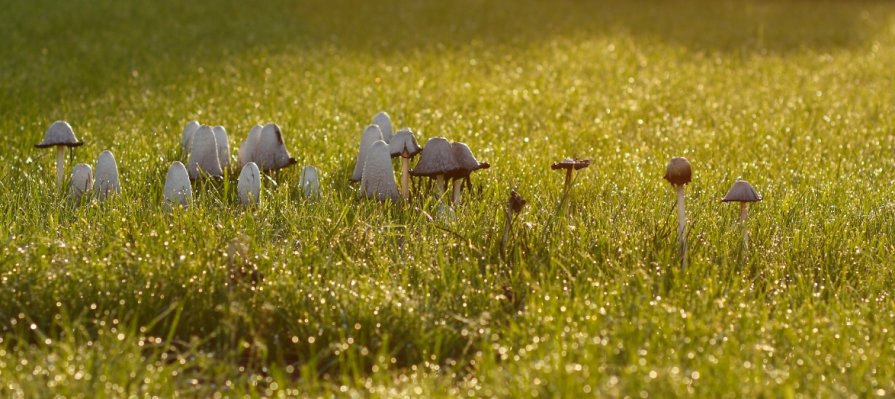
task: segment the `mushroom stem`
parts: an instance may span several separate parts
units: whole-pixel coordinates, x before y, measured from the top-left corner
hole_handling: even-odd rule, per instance
[[[445,191],[445,176],[440,174],[436,176],[435,186],[436,193],[436,197],[437,197],[439,201],[441,201]]]
[[[409,190],[410,183],[409,172],[409,158],[401,157],[402,168],[401,192],[403,199],[408,200],[410,195]]]
[[[64,173],[64,146],[57,146],[56,167],[56,177],[57,187],[59,191],[63,191]]]
[[[452,205],[456,206],[460,203],[463,180],[459,179],[453,179],[453,188]]]
[[[739,222],[741,227],[743,231],[743,246],[745,249],[748,245],[749,237],[749,232],[747,226],[746,228],[746,223],[748,218],[748,214],[749,202],[740,202],[740,211]]]
[[[566,170],[565,183],[565,190],[568,191],[571,185],[572,174],[572,170],[571,168]]]
[[[686,227],[685,191],[685,186],[681,183],[680,185],[674,185],[676,194],[678,227],[677,231],[678,235],[678,239],[680,246],[681,264],[682,270],[686,269],[687,263],[687,250]]]

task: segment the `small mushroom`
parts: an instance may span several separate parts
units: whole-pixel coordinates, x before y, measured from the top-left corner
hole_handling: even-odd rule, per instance
[[[425,147],[421,153],[420,158],[415,168],[410,171],[411,176],[424,176],[436,179],[436,197],[441,201],[446,188],[445,177],[460,168],[454,156],[450,142],[446,139],[441,137],[435,137],[428,140]]]
[[[591,161],[588,159],[579,160],[577,159],[567,158],[563,160],[552,164],[550,169],[557,170],[565,170],[565,177],[563,193],[560,203],[560,210],[564,209],[569,197],[571,191],[573,171],[583,169],[589,167]]]
[[[223,173],[218,155],[218,147],[213,129],[209,126],[203,125],[194,132],[190,146],[190,151],[188,165],[188,171],[191,180],[198,180],[204,172],[213,177],[222,177]]]
[[[368,150],[372,145],[375,142],[379,140],[384,140],[382,132],[379,126],[374,124],[366,127],[362,133],[362,134],[355,166],[351,179],[353,181],[361,181],[366,158]]]
[[[470,148],[465,143],[459,142],[455,142],[451,144],[453,155],[458,166],[455,170],[447,174],[453,181],[453,187],[452,204],[457,206],[460,202],[461,192],[464,179],[468,182],[472,172],[482,169],[487,169],[491,166],[488,162],[480,163],[474,156]]]
[[[280,127],[275,124],[271,123],[264,126],[262,129],[251,160],[263,171],[273,171],[285,168],[298,162],[291,157],[284,143]]]
[[[401,198],[395,181],[388,144],[382,140],[378,140],[370,147],[366,156],[360,187],[360,194],[368,198],[374,198],[380,201],[390,200],[397,203]]]
[[[165,208],[169,210],[172,205],[179,205],[186,207],[192,199],[192,189],[188,173],[183,163],[176,161],[169,166],[163,191]]]
[[[56,147],[56,173],[57,189],[62,192],[64,181],[65,172],[64,167],[64,150],[66,147],[73,148],[83,145],[83,142],[77,139],[70,125],[64,121],[55,121],[47,131],[41,143],[36,145],[37,148],[41,148]]]
[[[76,206],[81,204],[84,197],[90,190],[93,184],[93,176],[92,169],[89,165],[82,163],[78,163],[73,169],[69,192],[70,197],[72,201]]]
[[[406,128],[400,130],[394,135],[389,143],[390,154],[392,158],[401,157],[402,168],[401,181],[401,191],[403,199],[409,199],[410,178],[409,171],[410,160],[422,151],[415,138],[413,133],[410,129]]]
[[[386,143],[390,143],[393,135],[393,126],[390,117],[386,112],[383,111],[376,114],[373,119],[372,124],[379,126],[382,133],[383,139]]]
[[[248,163],[254,161],[253,156],[262,130],[262,126],[256,125],[251,128],[245,141],[240,146],[238,150],[238,160],[237,167],[241,170],[242,167]]]
[[[121,193],[117,164],[113,154],[109,150],[104,150],[99,155],[97,162],[93,191],[99,200],[103,201],[112,195]]]
[[[221,126],[213,126],[213,131],[215,138],[219,163],[222,169],[226,169],[230,164],[230,150],[228,137],[225,128]]]
[[[690,163],[686,158],[680,157],[675,157],[668,163],[664,177],[675,189],[678,218],[678,227],[677,231],[681,255],[682,269],[686,269],[687,261],[686,215],[685,204],[685,185],[692,181],[692,171]]]
[[[237,189],[240,200],[243,205],[248,206],[260,204],[260,187],[261,183],[259,167],[253,162],[248,162],[243,168],[238,178]]]
[[[748,244],[748,230],[745,230],[745,224],[748,218],[748,213],[749,203],[762,201],[762,197],[746,180],[737,180],[721,201],[724,202],[740,202],[740,211],[739,222],[744,230],[744,236],[743,240],[744,246]]]
[[[308,165],[302,171],[299,184],[300,189],[305,196],[309,198],[319,198],[321,194],[320,187],[318,170],[313,166]]]
[[[192,137],[195,132],[201,125],[196,121],[194,120],[187,123],[183,131],[181,140],[181,144],[182,154],[187,155],[191,152],[190,151],[192,141]]]
[[[515,190],[511,190],[506,209],[505,229],[501,241],[500,254],[502,258],[506,259],[506,250],[510,233],[515,216],[519,214],[527,203]]]

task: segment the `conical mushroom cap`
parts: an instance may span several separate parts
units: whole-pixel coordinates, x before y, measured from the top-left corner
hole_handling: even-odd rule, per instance
[[[237,189],[240,200],[243,205],[251,205],[260,203],[260,190],[261,180],[259,167],[254,162],[250,162],[243,167],[238,179]]]
[[[427,176],[431,177],[439,175],[445,175],[453,172],[460,168],[460,166],[455,159],[451,145],[447,139],[440,137],[435,137],[428,140],[420,156],[420,158],[415,168],[409,172],[414,176]]]
[[[245,165],[250,162],[254,162],[253,156],[262,130],[262,126],[256,125],[251,128],[245,141],[240,146],[238,150],[238,162],[237,166],[241,169]]]
[[[93,184],[93,176],[92,169],[88,164],[80,163],[73,168],[69,194],[72,200],[77,204],[81,203],[81,198],[90,190]]]
[[[404,156],[405,152],[407,158],[412,158],[422,150],[415,138],[413,132],[409,129],[405,128],[400,130],[394,135],[389,143],[390,153],[392,157]]]
[[[383,139],[386,143],[390,143],[391,139],[393,135],[393,126],[390,117],[386,112],[383,111],[376,114],[373,119],[372,124],[379,126],[382,133]]]
[[[98,199],[101,201],[114,194],[118,194],[121,190],[120,185],[117,164],[113,154],[109,150],[104,150],[99,155],[97,162],[94,185],[93,190]]]
[[[680,157],[676,157],[671,159],[666,168],[666,172],[664,178],[672,184],[675,185],[682,185],[691,182],[692,178],[692,172],[690,163],[686,158]]]
[[[451,145],[454,158],[458,164],[458,168],[447,175],[450,177],[455,178],[462,178],[467,177],[474,171],[481,169],[486,169],[490,167],[490,164],[486,163],[479,163],[466,143],[459,142],[454,142]]]
[[[374,124],[366,127],[362,133],[356,164],[351,179],[353,181],[361,181],[365,162],[368,150],[376,141],[383,140],[383,135],[379,126]]]
[[[192,189],[189,177],[185,165],[178,161],[174,161],[168,169],[163,192],[165,202],[169,204],[177,204],[185,206],[192,200]]]
[[[262,171],[271,171],[281,169],[297,163],[295,159],[291,157],[283,141],[280,127],[272,123],[264,126],[260,134],[252,159]]]
[[[366,158],[360,186],[360,193],[368,198],[374,198],[380,201],[390,200],[394,202],[399,201],[401,197],[399,193],[392,168],[391,158],[389,152],[388,144],[382,140],[377,140],[369,149]]]
[[[223,173],[218,156],[218,148],[214,132],[211,127],[203,125],[193,134],[188,164],[188,170],[190,179],[195,180],[201,177],[200,170],[205,173],[213,177],[222,177]]]
[[[312,198],[316,198],[320,196],[320,191],[319,174],[316,168],[310,165],[303,168],[299,184],[299,187],[306,197]]]
[[[227,168],[230,164],[230,149],[228,136],[224,127],[220,126],[213,126],[213,132],[216,140],[219,163],[222,169]]]
[[[722,202],[756,202],[762,200],[762,196],[745,180],[737,180],[727,193],[722,200]]]
[[[55,121],[47,131],[41,143],[36,145],[37,148],[43,148],[57,146],[77,147],[83,145],[83,142],[77,139],[70,125],[64,121]]]
[[[198,122],[194,120],[187,123],[183,131],[181,141],[181,148],[183,154],[189,154],[193,135],[197,129],[201,126]]]

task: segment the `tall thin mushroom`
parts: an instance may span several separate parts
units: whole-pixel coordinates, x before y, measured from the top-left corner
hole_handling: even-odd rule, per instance
[[[563,195],[560,202],[560,208],[563,208],[568,200],[571,188],[573,170],[578,170],[589,167],[590,163],[589,159],[580,160],[576,159],[567,158],[551,165],[551,169],[556,170],[565,170],[565,175]]]
[[[410,160],[422,151],[422,147],[420,147],[415,138],[413,133],[410,129],[406,128],[400,130],[394,135],[389,143],[389,147],[392,158],[401,157],[401,193],[404,200],[409,199],[410,179]]]
[[[668,163],[664,177],[675,189],[677,210],[678,228],[677,230],[680,247],[682,270],[686,268],[687,262],[686,214],[685,203],[685,185],[692,181],[692,171],[690,163],[686,158],[680,157],[675,157]]]
[[[56,147],[56,177],[57,189],[61,192],[63,188],[65,172],[64,167],[64,151],[66,147],[73,148],[83,145],[83,142],[77,139],[70,125],[64,121],[55,121],[47,131],[41,143],[38,144],[34,147],[41,148]]]
[[[228,135],[227,136],[226,129],[222,126],[214,126],[212,129],[215,137],[219,162],[222,169],[227,169],[230,165],[230,151]]]
[[[384,140],[380,140],[373,143],[366,157],[365,162],[362,179],[360,185],[360,195],[383,202],[387,200],[394,202],[398,202],[401,198],[395,181],[388,144]]]
[[[353,181],[361,181],[365,162],[368,150],[376,141],[384,140],[382,132],[378,125],[373,124],[366,127],[362,133],[355,165],[351,179]]]
[[[739,223],[743,231],[743,244],[745,248],[748,244],[748,230],[746,224],[748,217],[748,210],[750,202],[757,202],[762,201],[762,197],[746,180],[737,180],[734,184],[722,199],[721,202],[740,202],[740,208]]]

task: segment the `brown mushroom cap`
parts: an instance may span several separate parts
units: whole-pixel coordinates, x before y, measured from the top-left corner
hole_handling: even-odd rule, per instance
[[[389,143],[390,154],[392,158],[400,156],[407,158],[412,158],[421,152],[422,150],[415,138],[413,133],[409,128],[405,128],[398,131],[391,139]]]
[[[559,162],[551,164],[551,169],[556,170],[562,169],[565,170],[577,170],[589,167],[591,160],[587,159],[580,160],[576,159],[567,158]]]
[[[682,185],[691,182],[692,178],[692,171],[690,163],[686,158],[680,157],[676,157],[671,159],[666,168],[666,172],[664,178],[672,184],[675,185]]]
[[[469,176],[474,171],[481,169],[488,169],[491,165],[488,163],[481,163],[477,161],[467,144],[460,142],[453,142],[451,147],[454,158],[458,165],[458,168],[453,171],[448,173],[448,177],[455,178],[464,178]]]
[[[745,180],[737,180],[721,201],[724,202],[757,202],[762,200],[762,196]]]
[[[41,143],[36,145],[37,148],[44,148],[58,146],[77,147],[83,145],[83,142],[77,139],[70,125],[64,121],[55,121],[47,131]]]
[[[442,137],[436,137],[428,140],[420,156],[420,158],[415,168],[409,172],[411,175],[433,177],[440,175],[445,175],[453,172],[460,167],[455,158],[453,152],[450,142],[446,139]]]

